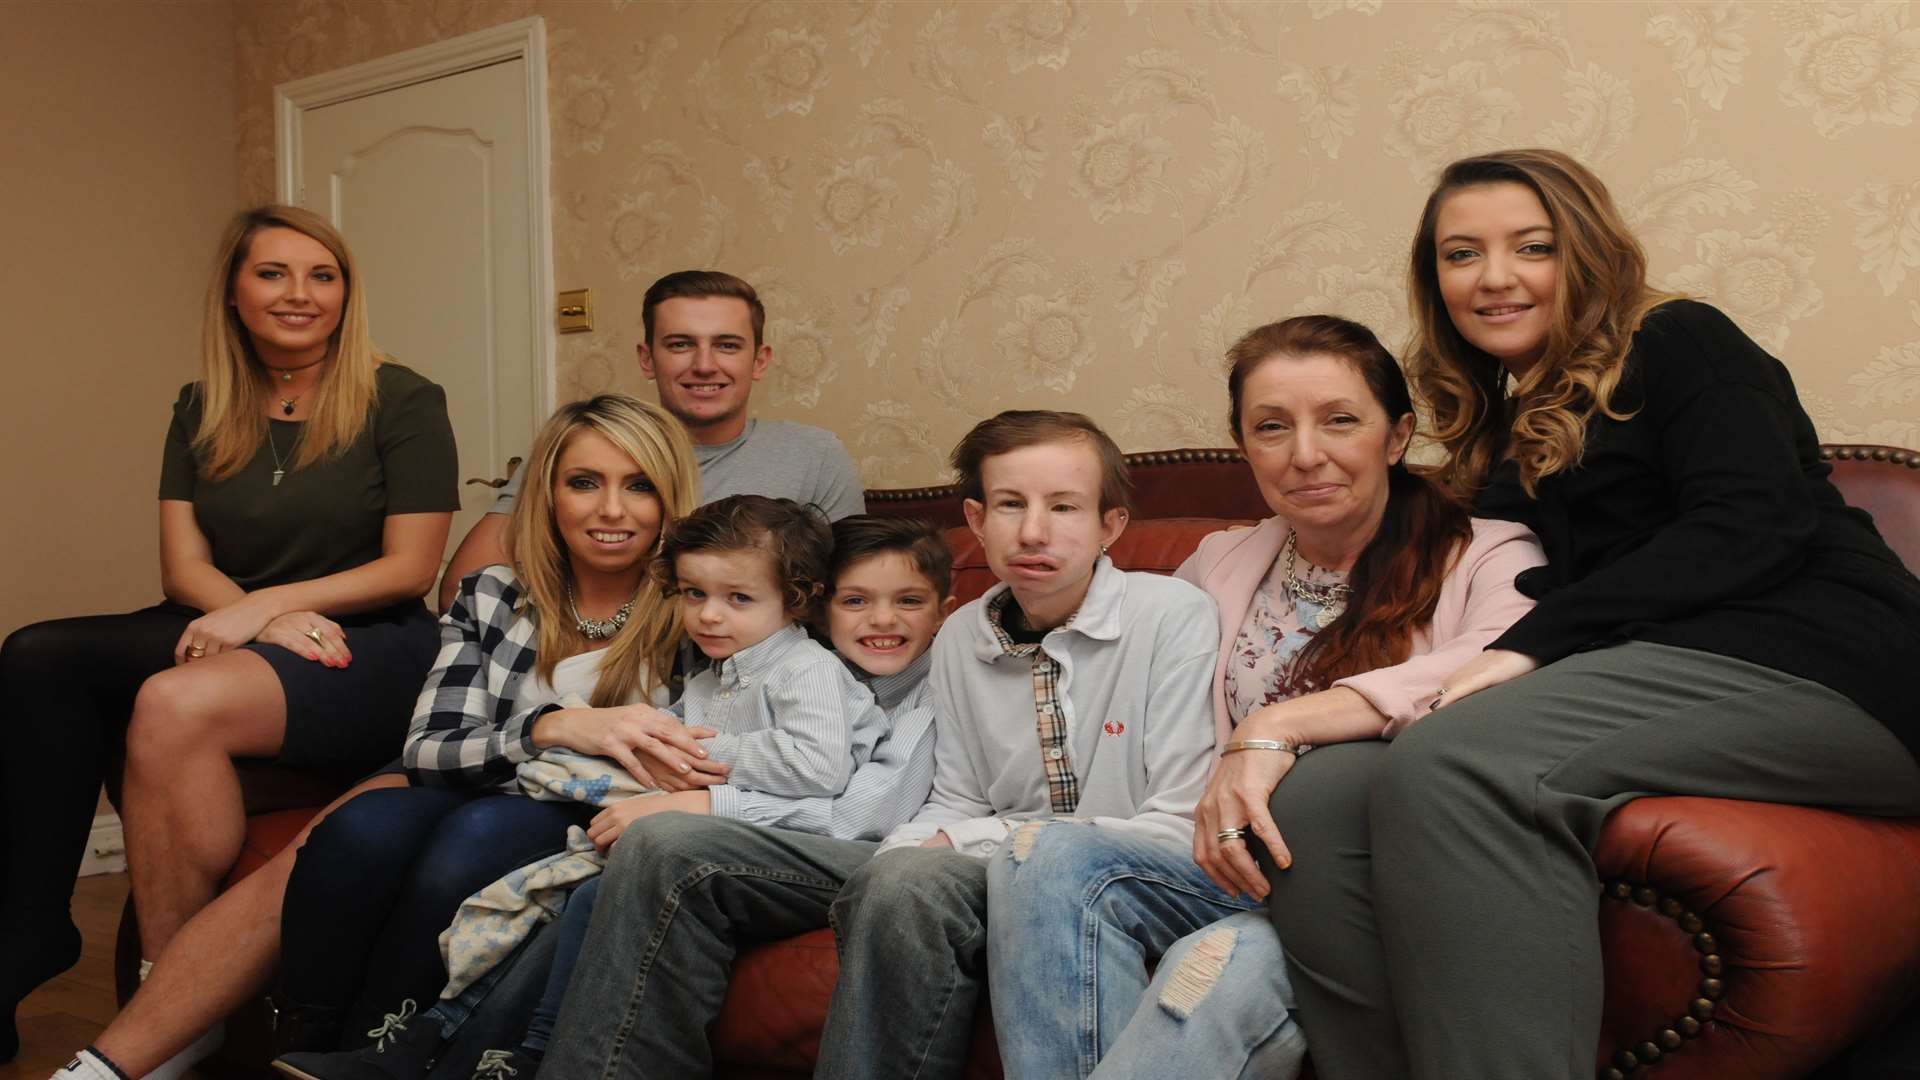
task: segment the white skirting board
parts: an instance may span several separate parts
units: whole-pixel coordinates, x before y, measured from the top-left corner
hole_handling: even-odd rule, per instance
[[[126,869],[127,863],[122,824],[117,815],[110,813],[96,816],[88,838],[87,848],[79,872],[80,876],[122,872]]]

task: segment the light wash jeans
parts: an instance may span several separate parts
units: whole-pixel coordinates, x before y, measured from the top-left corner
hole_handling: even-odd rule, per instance
[[[1235,914],[1183,938],[1167,951],[1130,1021],[1091,1074],[1093,1080],[1294,1080],[1301,1073],[1307,1047],[1305,1036],[1292,1014],[1293,998],[1280,941],[1264,907]]]
[[[1285,970],[1273,931],[1255,939],[1244,923],[1231,924],[1226,936],[1208,936],[1215,923],[1253,908],[1253,902],[1218,890],[1182,847],[1072,820],[1050,820],[1023,825],[993,857],[988,870],[988,978],[1001,1054],[1009,1080],[1088,1078],[1106,1055],[1120,1049],[1124,1057],[1101,1072],[1103,1076],[1241,1076],[1256,1051],[1272,1043],[1280,1063],[1267,1062],[1258,1075],[1286,1077],[1297,1071],[1305,1049],[1289,1014]],[[1144,1024],[1138,1038],[1122,1039],[1131,1022]],[[1148,970],[1161,961],[1159,976],[1150,988]]]

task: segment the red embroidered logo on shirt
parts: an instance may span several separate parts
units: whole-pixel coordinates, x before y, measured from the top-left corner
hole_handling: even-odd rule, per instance
[[[1125,730],[1125,723],[1114,720],[1109,720],[1103,724],[1103,729],[1109,736],[1120,736]]]

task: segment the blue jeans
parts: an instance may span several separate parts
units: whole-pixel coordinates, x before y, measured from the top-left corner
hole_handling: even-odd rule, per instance
[[[563,848],[568,826],[581,821],[587,810],[576,804],[537,801],[517,794],[411,787],[368,791],[342,806],[316,827],[299,853],[284,900],[282,930],[283,980],[289,1000],[302,1005],[348,1007],[346,1049],[382,1014],[409,998],[422,1003],[434,999],[447,980],[437,941],[462,901],[503,874]]]
[[[1293,998],[1280,941],[1264,907],[1232,915],[1181,939],[1166,953],[1130,1021],[1091,1073],[1092,1080],[1293,1080],[1300,1074],[1306,1052],[1306,1038],[1292,1014]]]
[[[543,1056],[550,1040],[574,970],[582,951],[599,891],[601,878],[595,877],[576,887],[570,895],[566,907],[551,932],[557,935],[556,949],[549,972],[546,989],[528,1022],[526,1034],[521,1043],[522,1054],[531,1059]]]
[[[1252,901],[1221,892],[1193,862],[1189,851],[1169,843],[1073,820],[1035,821],[1019,828],[991,859],[988,871],[988,978],[1002,1059],[1010,1080],[1087,1078],[1138,1012],[1148,988],[1150,967],[1184,937],[1253,906]],[[1210,1056],[1220,1056],[1227,1047],[1209,1046]]]
[[[873,845],[699,815],[663,813],[636,820],[615,844],[599,881],[599,899],[540,1075],[550,1080],[679,1078],[711,1075],[715,1065],[708,1034],[726,999],[734,958],[741,949],[827,926],[830,906],[849,877],[872,856]],[[556,926],[540,936],[555,936]]]
[[[559,918],[549,927],[535,927],[533,935],[552,935],[553,952],[549,958],[544,990],[525,1025],[517,1048],[526,1062],[536,1062],[544,1056],[569,983],[583,945],[599,889],[600,877],[593,877],[573,889]],[[451,1040],[485,1004],[493,988],[522,956],[532,938],[449,1000],[443,997],[425,1014],[427,1020],[439,1026],[442,1040]]]

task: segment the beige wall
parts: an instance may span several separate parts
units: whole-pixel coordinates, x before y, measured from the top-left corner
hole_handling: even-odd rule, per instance
[[[1078,406],[1110,426],[1129,450],[1222,442],[1219,351],[1236,331],[1296,311],[1335,309],[1404,335],[1404,248],[1432,172],[1454,156],[1505,144],[1552,144],[1594,163],[1631,214],[1653,256],[1653,280],[1719,303],[1790,366],[1825,438],[1920,445],[1920,7],[1907,0],[1861,4],[1577,4],[1331,0],[1252,5],[1226,0],[939,4],[509,0],[476,3],[300,1],[242,5],[242,182],[251,195],[271,191],[271,85],[534,12],[552,33],[556,261],[562,285],[596,288],[600,331],[563,338],[563,393],[639,384],[629,349],[639,330],[639,290],[660,273],[703,262],[750,276],[770,297],[776,368],[757,397],[763,410],[839,429],[871,485],[939,480],[941,452],[978,416],[1014,404]],[[270,46],[290,20],[301,37],[290,49]]]
[[[1014,404],[1081,408],[1107,424],[1129,450],[1222,442],[1221,345],[1250,324],[1301,311],[1337,309],[1400,336],[1405,249],[1427,181],[1447,159],[1484,147],[1545,143],[1569,149],[1596,166],[1628,209],[1652,252],[1655,282],[1711,298],[1790,364],[1824,436],[1920,445],[1920,7],[1912,3],[1385,3],[1375,0],[1011,3],[649,3],[630,0],[246,1],[239,10],[241,177],[248,196],[271,194],[271,87],[276,83],[537,12],[549,21],[558,284],[596,289],[599,330],[562,338],[562,393],[641,385],[631,359],[642,288],[660,272],[706,263],[748,275],[768,295],[777,365],[755,399],[766,414],[808,419],[839,431],[871,485],[935,481],[942,452],[975,418]]]
[[[139,607],[159,599],[155,501],[160,448],[174,394],[193,375],[205,265],[220,224],[235,205],[233,12],[230,2],[34,2],[0,4],[4,54],[0,60],[0,211],[0,325],[6,329],[0,360],[0,482],[10,509],[0,517],[0,633],[41,618]]]

